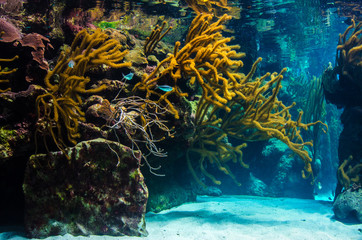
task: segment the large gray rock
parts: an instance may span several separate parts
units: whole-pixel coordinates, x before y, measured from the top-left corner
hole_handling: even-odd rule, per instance
[[[355,215],[358,220],[362,223],[362,189],[360,188],[354,191],[352,187],[339,195],[333,205],[333,210],[336,217],[337,218],[342,220],[347,218],[347,217]]]
[[[117,236],[127,235],[136,236],[146,236],[147,232],[145,228],[145,213],[148,196],[148,190],[144,182],[144,178],[140,170],[140,153],[118,143],[101,139],[97,139],[89,141],[81,142],[74,147],[67,149],[67,158],[63,152],[53,152],[49,154],[40,154],[31,156],[27,166],[23,188],[26,202],[25,217],[26,230],[29,237],[43,238],[53,235],[63,235],[69,233],[73,235],[80,235],[103,234]]]

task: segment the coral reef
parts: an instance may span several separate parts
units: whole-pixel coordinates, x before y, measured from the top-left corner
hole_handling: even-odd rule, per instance
[[[182,19],[174,16],[182,13],[153,14],[154,8],[190,11],[178,5],[179,1],[149,1],[145,12],[136,2],[102,1],[51,1],[41,0],[49,8],[41,10],[34,0],[24,4],[26,15],[15,19],[10,15],[0,19],[1,47],[9,48],[0,61],[2,68],[1,79],[17,73],[14,92],[0,93],[0,122],[5,124],[0,130],[0,157],[6,165],[12,161],[27,168],[23,189],[26,197],[26,228],[31,237],[39,237],[69,233],[77,235],[101,234],[145,236],[144,214],[148,193],[140,171],[143,170],[151,190],[148,211],[158,211],[195,199],[196,194],[221,195],[219,187],[201,188],[211,181],[220,185],[219,171],[225,173],[226,180],[245,183],[244,193],[252,194],[280,196],[292,177],[302,181],[298,170],[304,166],[303,177],[313,176],[310,152],[311,142],[303,140],[301,132],[322,123],[318,118],[309,118],[311,123],[303,123],[301,111],[296,121],[291,110],[295,103],[284,103],[277,98],[285,70],[254,77],[261,59],[250,57],[249,61],[254,63],[248,73],[242,73],[246,54],[237,52],[240,46],[232,44],[234,37],[226,37],[226,23],[230,20],[233,9],[227,5],[227,1],[195,0],[185,2],[198,14],[193,20],[188,16]],[[278,160],[268,161],[269,155],[253,166],[243,159],[247,142],[261,141],[276,139],[290,149]],[[269,174],[270,182],[260,177],[259,172],[242,169],[244,177],[232,169],[240,165],[245,168],[273,165],[274,172]],[[296,165],[293,153],[304,161]],[[42,153],[31,156],[35,148]],[[269,187],[279,182],[279,189]],[[257,151],[261,154],[263,142]],[[27,91],[21,91],[30,85]]]
[[[49,70],[49,65],[46,59],[45,58],[45,51],[48,50],[53,49],[53,47],[50,43],[49,39],[37,33],[31,33],[25,35],[18,41],[21,45],[21,46],[25,48],[27,47],[31,48],[31,52],[32,60],[33,61],[29,62],[26,67],[26,75],[25,80],[28,82],[33,82],[35,78],[39,83],[39,74],[35,73],[35,68],[33,63],[31,62],[35,61],[37,66],[36,70],[39,71],[39,68],[45,71],[45,72]]]

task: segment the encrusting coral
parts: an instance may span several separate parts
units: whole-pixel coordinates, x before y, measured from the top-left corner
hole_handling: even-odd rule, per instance
[[[122,47],[118,41],[113,39],[109,39],[108,35],[103,32],[99,28],[90,34],[85,30],[80,31],[76,36],[70,48],[62,52],[53,70],[48,72],[44,80],[45,85],[49,92],[45,94],[38,96],[36,100],[36,105],[38,117],[37,132],[51,136],[59,149],[63,151],[67,144],[63,137],[65,131],[68,141],[72,144],[76,144],[76,140],[79,136],[78,129],[78,125],[79,121],[84,121],[84,114],[80,108],[82,101],[81,94],[99,92],[105,89],[105,85],[92,89],[86,89],[86,85],[92,80],[88,77],[85,77],[85,73],[91,68],[102,65],[106,65],[113,68],[129,67],[132,63],[122,63],[121,61],[128,51],[119,51]]]

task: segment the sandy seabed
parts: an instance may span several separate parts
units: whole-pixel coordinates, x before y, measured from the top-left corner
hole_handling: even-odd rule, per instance
[[[70,235],[50,237],[45,240],[126,240],[130,239],[135,240],[225,240],[314,240],[362,240],[362,225],[355,222],[343,223],[334,219],[331,202],[288,198],[271,198],[247,196],[230,196],[214,197],[198,196],[197,202],[185,204],[159,213],[146,213],[146,219],[147,229],[149,233],[148,237],[119,237],[103,236],[75,237]],[[0,233],[0,239],[26,240],[22,232],[10,231]]]

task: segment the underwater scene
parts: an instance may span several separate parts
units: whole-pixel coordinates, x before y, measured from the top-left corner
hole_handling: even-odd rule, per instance
[[[268,239],[319,240],[362,239],[362,0],[356,0],[98,0],[0,0],[0,240],[53,239],[88,239],[213,240]]]

